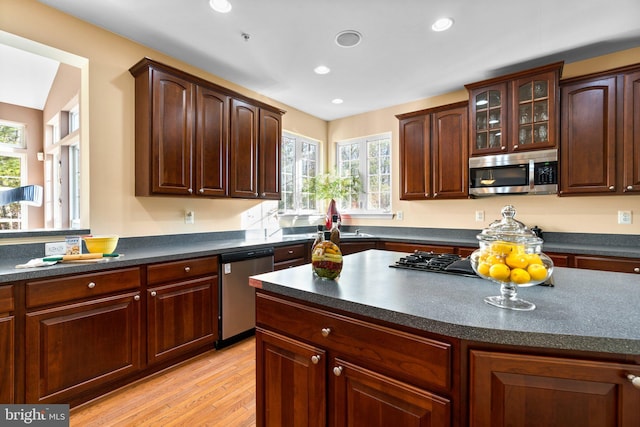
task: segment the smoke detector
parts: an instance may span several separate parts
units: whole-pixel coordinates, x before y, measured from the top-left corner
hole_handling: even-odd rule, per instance
[[[345,48],[349,48],[354,47],[361,42],[362,36],[358,31],[352,30],[346,30],[342,31],[336,35],[335,40],[336,44],[341,47]]]

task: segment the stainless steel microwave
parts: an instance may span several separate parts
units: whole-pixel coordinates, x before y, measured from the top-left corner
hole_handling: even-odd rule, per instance
[[[532,151],[475,157],[469,158],[469,194],[473,196],[486,196],[504,194],[556,194],[558,190],[558,154],[556,149]]]

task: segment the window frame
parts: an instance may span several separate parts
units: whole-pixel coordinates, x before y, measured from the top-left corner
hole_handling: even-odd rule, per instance
[[[281,197],[281,202],[278,206],[278,213],[283,215],[292,214],[298,214],[307,215],[319,213],[319,209],[318,202],[315,198],[307,202],[313,202],[313,207],[305,207],[304,198],[307,193],[303,193],[304,178],[309,175],[303,175],[305,157],[303,147],[304,143],[315,147],[315,175],[317,176],[321,174],[323,170],[321,159],[321,151],[322,145],[321,141],[286,130],[282,132],[282,143],[285,144],[285,139],[289,139],[294,141],[294,153],[292,178],[293,182],[293,208],[282,208],[285,202],[284,200],[288,192],[285,188],[287,177],[285,177],[286,170],[284,157],[282,161],[282,169],[281,176],[282,180]],[[284,156],[286,151],[283,146],[281,151]],[[312,206],[308,203],[307,206]]]
[[[26,137],[27,127],[25,123],[15,122],[7,120],[0,119],[0,126],[11,127],[18,129],[20,129],[19,142],[18,144],[8,144],[0,142],[0,150],[8,151],[18,149],[18,150],[27,148],[26,142],[27,138]]]

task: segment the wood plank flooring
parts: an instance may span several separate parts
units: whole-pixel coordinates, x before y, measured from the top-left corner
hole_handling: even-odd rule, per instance
[[[153,376],[122,388],[91,402],[72,409],[70,415],[70,427],[117,426],[181,426],[198,427],[202,426],[247,427],[255,426],[255,338],[252,337],[221,350],[212,350]]]

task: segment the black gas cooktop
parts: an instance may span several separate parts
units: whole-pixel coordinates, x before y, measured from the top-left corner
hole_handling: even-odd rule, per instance
[[[448,253],[439,253],[419,251],[416,250],[413,254],[402,257],[394,264],[390,265],[390,267],[403,269],[452,274],[473,277],[478,277],[473,270],[468,258],[462,258],[460,255]]]

